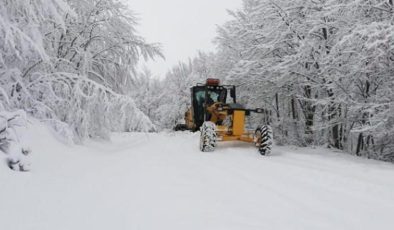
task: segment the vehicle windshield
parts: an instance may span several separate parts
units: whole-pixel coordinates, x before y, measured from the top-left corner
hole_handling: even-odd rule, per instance
[[[197,127],[200,127],[204,121],[204,116],[205,112],[204,104],[207,103],[208,107],[214,103],[219,102],[226,103],[227,91],[227,89],[223,88],[210,89],[206,92],[207,89],[204,87],[194,87],[193,89],[193,93],[192,102],[194,110],[193,110],[195,122]],[[206,94],[207,92],[208,97],[206,101],[205,99]]]
[[[223,91],[208,91],[208,93],[207,104],[210,105],[219,101],[224,102],[224,100],[222,97]],[[205,102],[205,90],[200,90],[202,91],[197,91],[195,96],[198,106],[199,107],[203,107],[203,105]]]

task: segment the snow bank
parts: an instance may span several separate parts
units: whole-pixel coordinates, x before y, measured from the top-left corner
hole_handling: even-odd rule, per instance
[[[20,111],[12,112],[0,111],[0,154],[3,153],[2,156],[6,158],[5,161],[9,168],[16,171],[30,171],[30,164],[27,158],[31,151],[29,147],[21,140],[20,135],[26,128],[26,115],[24,111]]]

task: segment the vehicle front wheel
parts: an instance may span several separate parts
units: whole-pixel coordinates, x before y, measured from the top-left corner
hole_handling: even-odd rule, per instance
[[[258,147],[258,150],[261,155],[267,155],[271,153],[273,142],[273,133],[272,128],[268,125],[264,125],[256,129],[255,133],[256,147]]]
[[[200,150],[203,152],[211,152],[215,150],[217,138],[216,129],[216,125],[212,122],[211,122],[207,121],[209,122],[204,122],[202,126],[201,127],[200,146]]]

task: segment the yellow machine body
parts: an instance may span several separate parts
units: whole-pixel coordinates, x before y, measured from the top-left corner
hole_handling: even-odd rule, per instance
[[[185,112],[185,124],[179,124],[173,129],[181,131],[187,130],[196,131],[201,131],[200,136],[200,150],[203,152],[209,152],[214,151],[217,141],[238,141],[254,143],[261,155],[265,155],[270,153],[272,148],[272,128],[268,125],[259,126],[254,130],[248,129],[246,123],[246,117],[253,113],[266,113],[262,108],[248,109],[241,104],[237,103],[236,98],[236,87],[233,85],[220,85],[219,79],[207,79],[206,84],[198,84],[191,88],[191,107]]]
[[[246,118],[250,113],[250,112],[261,113],[261,109],[246,109],[241,105],[236,103],[236,87],[232,85],[221,85],[218,79],[207,79],[207,83],[205,85],[199,84],[191,88],[191,107],[186,111],[184,116],[185,124],[177,126],[174,130],[185,130],[198,131],[204,122],[209,121],[215,124],[216,127],[217,141],[240,141],[253,143],[255,140],[255,130],[249,130],[245,128]]]
[[[216,123],[219,121],[224,121],[228,120],[229,124],[221,125],[216,125],[218,141],[239,141],[250,142],[250,143],[254,142],[254,131],[245,129],[246,112],[242,110],[234,110],[231,115],[227,113],[229,110],[218,110],[219,103],[216,103],[208,108],[207,110],[211,115],[210,122]]]

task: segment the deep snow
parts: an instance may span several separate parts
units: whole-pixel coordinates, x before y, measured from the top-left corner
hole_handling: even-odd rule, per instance
[[[201,153],[198,149],[199,135],[189,133],[131,134],[114,134],[111,142],[89,142],[83,146],[68,146],[57,141],[45,126],[33,123],[25,137],[32,149],[32,171],[28,173],[13,172],[0,165],[0,229],[13,230],[126,230],[134,229],[149,230],[166,229],[173,230],[210,229],[214,230],[249,229],[296,229],[311,230],[324,229],[331,230],[391,229],[394,210],[394,165],[355,157],[322,149],[301,149],[285,147],[275,147],[271,156],[261,157],[253,145],[240,143],[222,143],[214,153]]]

